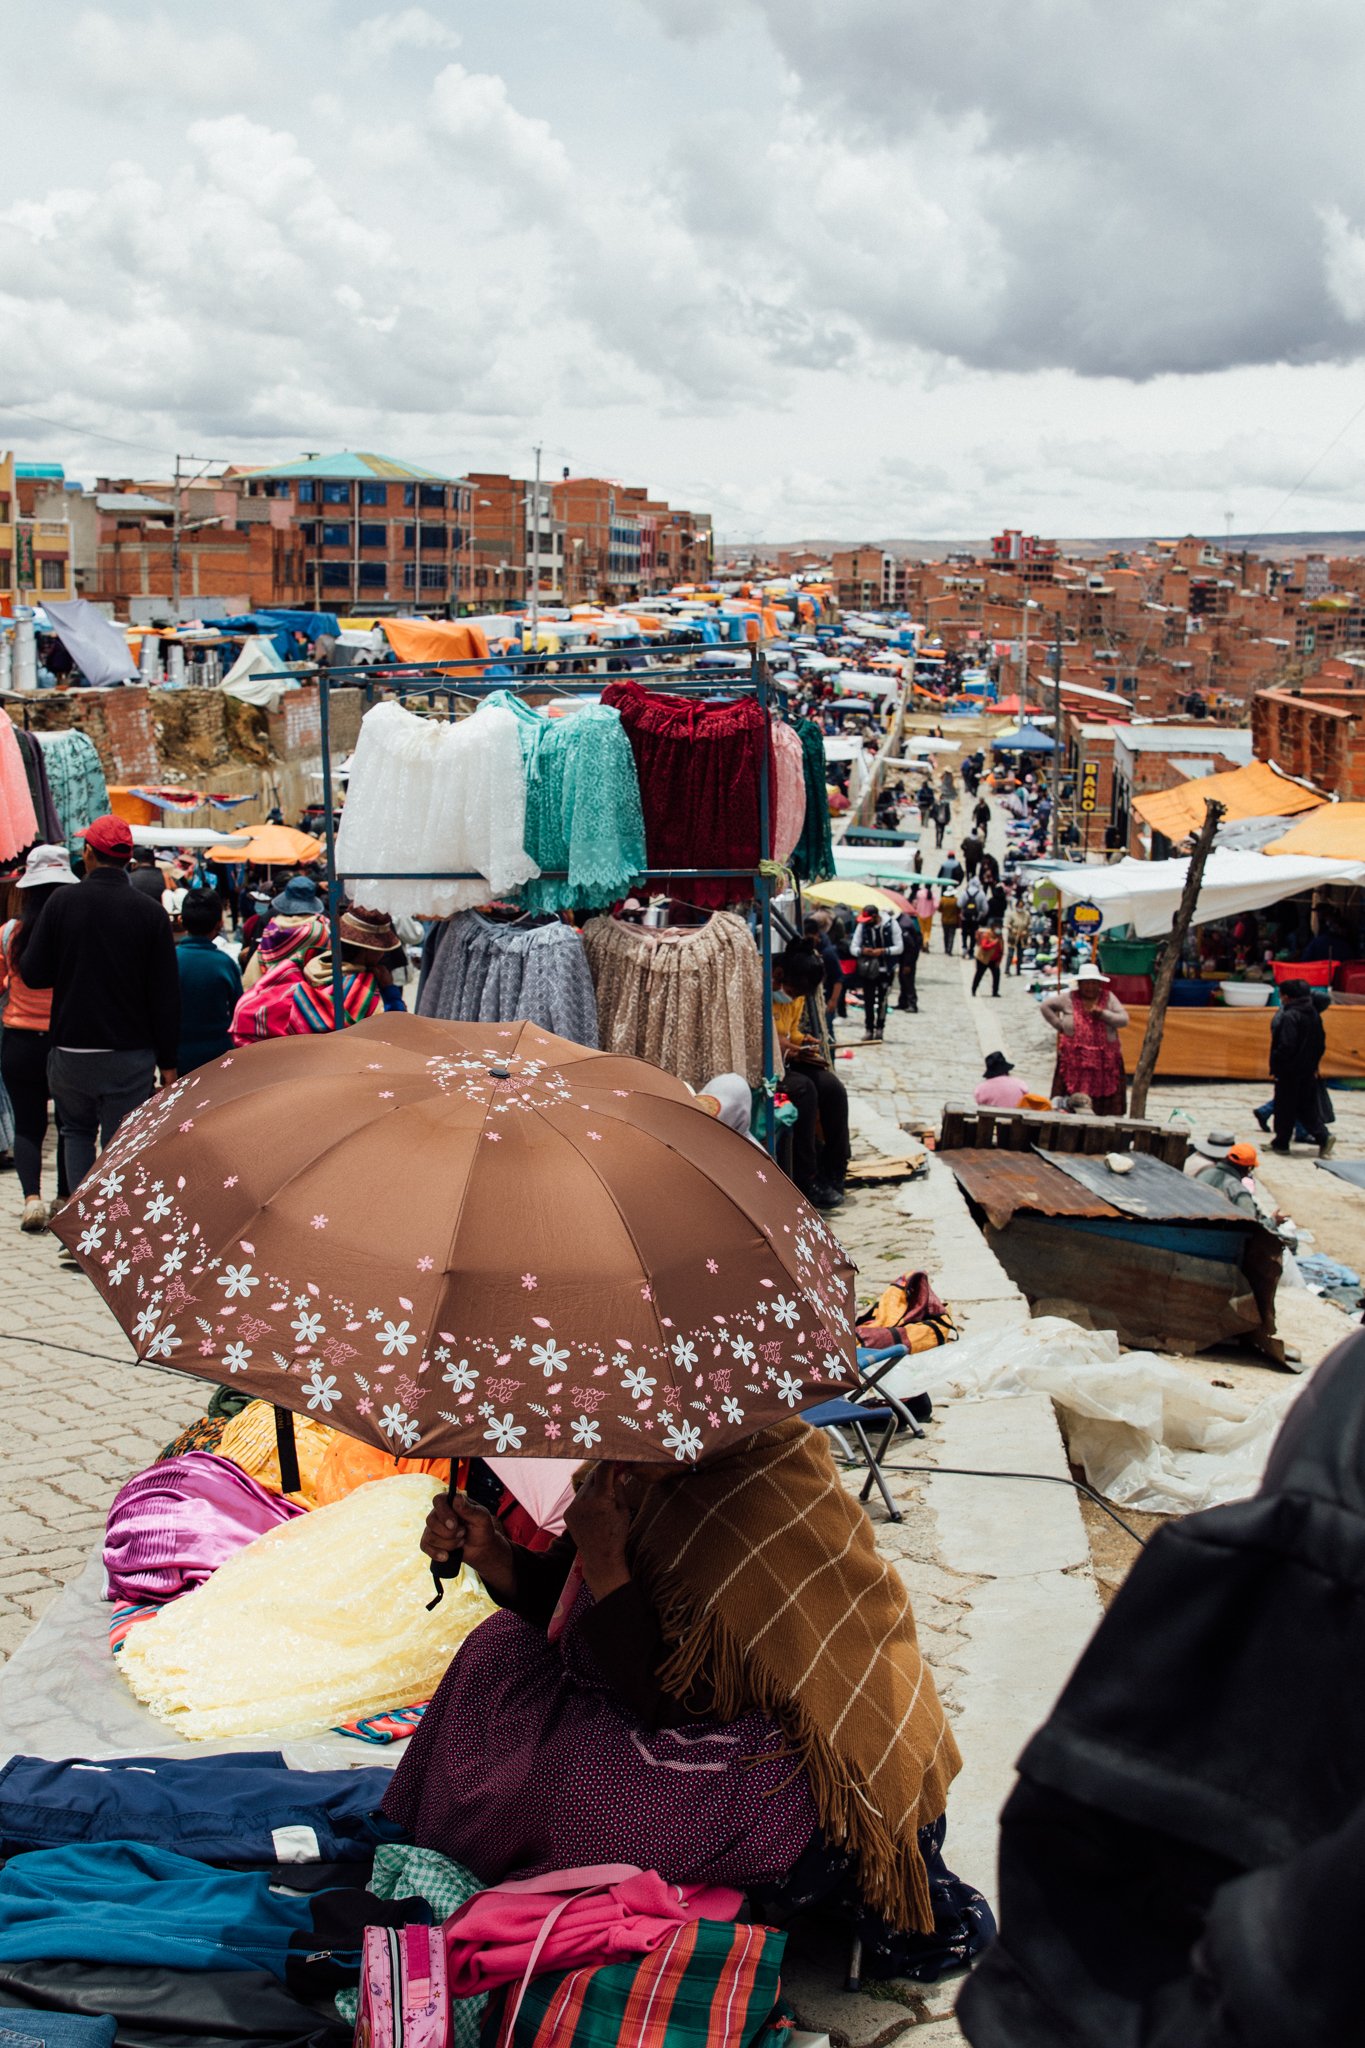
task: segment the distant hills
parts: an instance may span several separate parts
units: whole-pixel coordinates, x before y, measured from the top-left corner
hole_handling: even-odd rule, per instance
[[[950,552],[970,553],[979,557],[990,555],[990,537],[924,539],[900,537],[880,538],[861,536],[856,539],[823,537],[801,538],[788,541],[738,542],[717,551],[729,555],[770,550],[805,550],[828,556],[833,550],[857,546],[877,547],[902,559],[938,559]],[[1258,554],[1297,554],[1305,551],[1330,555],[1353,555],[1365,553],[1365,530],[1307,531],[1202,536],[1212,544],[1236,552],[1243,548]],[[1060,552],[1072,556],[1103,556],[1115,551],[1148,551],[1156,540],[1174,541],[1184,536],[1173,530],[1156,534],[1103,537],[1055,537]]]

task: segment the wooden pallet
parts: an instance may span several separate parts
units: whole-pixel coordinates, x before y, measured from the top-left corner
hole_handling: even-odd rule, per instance
[[[1051,1152],[1097,1154],[1128,1151],[1149,1154],[1178,1169],[1183,1166],[1191,1148],[1187,1135],[1179,1128],[1143,1120],[1062,1114],[1055,1112],[996,1109],[969,1102],[946,1103],[937,1145],[939,1150],[996,1148],[1017,1151],[1038,1147]]]

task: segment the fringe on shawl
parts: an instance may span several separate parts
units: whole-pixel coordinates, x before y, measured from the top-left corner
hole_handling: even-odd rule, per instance
[[[719,1719],[729,1722],[755,1706],[784,1729],[807,1776],[823,1832],[834,1845],[850,1849],[857,1865],[861,1893],[867,1904],[901,1931],[933,1932],[934,1916],[928,1878],[915,1834],[898,1838],[835,1752],[833,1746],[796,1701],[759,1675],[745,1660],[741,1646],[717,1612],[697,1609],[694,1599],[670,1584],[663,1572],[656,1588],[657,1609],[665,1641],[677,1644],[658,1672],[659,1683],[672,1695],[683,1700],[703,1673]]]

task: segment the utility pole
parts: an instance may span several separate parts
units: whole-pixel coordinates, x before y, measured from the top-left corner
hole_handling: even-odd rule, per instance
[[[539,596],[540,590],[540,537],[542,444],[536,444],[534,450],[535,457],[532,538],[532,586],[530,594],[530,627],[532,651],[538,646]]]
[[[1022,630],[1020,652],[1020,670],[1018,687],[1021,723],[1026,711],[1028,688],[1028,653],[1030,610],[1030,601],[1027,594],[1027,584],[1025,584],[1021,607],[1022,611]]]
[[[1147,1022],[1131,1088],[1128,1115],[1137,1120],[1145,1116],[1147,1096],[1159,1053],[1169,999],[1179,959],[1198,899],[1207,858],[1226,806],[1206,798],[1205,818],[1194,844],[1177,913],[1158,964]]]
[[[1062,745],[1061,719],[1062,621],[1060,612],[1055,617],[1055,629],[1052,656],[1052,675],[1053,743],[1051,785],[1051,851],[1054,858],[1058,855],[1060,840],[1059,804]],[[1024,712],[1021,705],[1020,719],[1023,723]]]
[[[181,592],[181,538],[184,524],[181,491],[181,469],[183,460],[201,462],[203,466],[185,481],[191,485],[203,476],[216,458],[200,458],[194,455],[184,458],[177,454],[175,458],[171,558],[171,598],[174,624],[179,624]]]

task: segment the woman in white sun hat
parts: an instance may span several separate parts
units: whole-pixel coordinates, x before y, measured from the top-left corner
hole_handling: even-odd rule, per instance
[[[1118,1032],[1129,1022],[1128,1013],[1113,994],[1106,978],[1097,965],[1088,963],[1080,968],[1073,989],[1048,995],[1041,1007],[1043,1019],[1058,1033],[1057,1058],[1052,1088],[1053,1097],[1083,1095],[1089,1098],[1095,1115],[1122,1116],[1126,1109],[1126,1083]]]
[[[45,904],[60,887],[78,882],[64,846],[41,844],[30,849],[23,874],[16,881],[20,914],[0,927],[0,1000],[3,1004],[3,1030],[0,1034],[0,1078],[12,1104],[15,1129],[14,1152],[24,1202],[20,1228],[31,1234],[46,1229],[49,1213],[41,1194],[42,1153],[48,1122],[47,1064],[52,991],[29,989],[22,977],[23,949]],[[63,1198],[68,1191],[62,1184],[59,1143],[58,1194]]]

